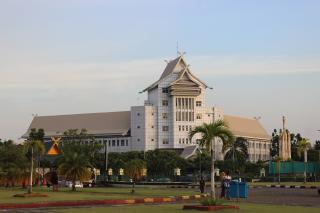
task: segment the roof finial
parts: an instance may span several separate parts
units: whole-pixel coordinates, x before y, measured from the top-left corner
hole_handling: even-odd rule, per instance
[[[179,44],[177,40],[176,45],[176,49],[177,57],[178,57],[180,52],[179,51]]]

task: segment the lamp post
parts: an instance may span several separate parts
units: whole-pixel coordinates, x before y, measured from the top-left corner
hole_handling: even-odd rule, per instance
[[[108,166],[108,151],[107,140],[104,140],[105,155],[105,169],[104,182],[106,186],[107,181],[108,177],[107,179],[107,172],[108,168],[107,170]]]

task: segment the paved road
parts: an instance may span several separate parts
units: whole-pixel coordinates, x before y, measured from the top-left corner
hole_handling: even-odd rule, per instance
[[[316,189],[302,189],[270,188],[249,188],[249,199],[241,199],[240,203],[241,202],[259,203],[268,204],[293,205],[305,206],[320,207],[320,197],[318,194]],[[4,212],[13,213],[38,213],[43,212],[52,213],[57,212],[52,208],[48,209],[31,209],[9,210],[0,210],[0,213]],[[217,195],[221,193],[219,189],[217,191]]]
[[[316,207],[320,207],[320,197],[316,189],[311,189],[279,188],[249,188],[249,198],[241,201],[244,202],[258,203],[271,204],[290,205],[311,206]],[[218,190],[219,195],[221,190]]]

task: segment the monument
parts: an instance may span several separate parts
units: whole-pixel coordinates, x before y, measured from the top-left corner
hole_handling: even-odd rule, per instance
[[[291,159],[291,142],[290,133],[288,129],[286,127],[286,118],[287,117],[283,116],[283,126],[281,131],[280,129],[279,142],[279,156],[282,161],[285,161]]]

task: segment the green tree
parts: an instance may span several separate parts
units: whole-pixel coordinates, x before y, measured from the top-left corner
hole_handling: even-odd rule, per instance
[[[127,175],[127,176],[131,178],[133,183],[132,186],[132,193],[136,192],[135,191],[135,185],[136,181],[138,181],[144,176],[143,171],[146,167],[146,163],[142,160],[138,159],[135,159],[131,160],[127,163],[125,168],[125,172]]]
[[[26,150],[30,151],[30,160],[31,164],[30,169],[30,173],[29,184],[28,193],[32,193],[33,178],[34,168],[34,158],[35,154],[39,154],[40,155],[44,154],[45,148],[43,142],[44,133],[43,129],[37,129],[39,130],[33,129],[31,129],[31,131],[29,134],[28,142],[27,140],[24,144],[26,148]]]
[[[60,165],[58,166],[58,170],[59,174],[64,175],[66,179],[72,181],[72,190],[75,191],[76,189],[75,185],[77,180],[78,181],[82,181],[87,180],[91,178],[91,172],[90,168],[92,168],[92,165],[90,163],[90,156],[87,155],[85,149],[85,145],[84,145],[77,143],[67,143],[69,144],[65,144],[62,153],[62,158],[60,161]]]
[[[279,155],[279,135],[276,129],[275,128],[272,134],[271,144],[270,153],[271,157],[274,158]]]
[[[227,147],[226,145],[222,151],[225,153],[224,159],[232,161],[233,165],[233,172],[235,172],[235,168],[237,165],[237,169],[241,169],[239,167],[243,165],[245,163],[249,156],[248,153],[248,142],[245,138],[241,137],[237,137],[234,143],[230,143]]]
[[[205,147],[210,150],[211,154],[211,196],[214,200],[215,198],[215,191],[214,170],[214,140],[216,139],[220,139],[223,143],[223,149],[231,145],[229,144],[234,142],[234,137],[227,124],[222,120],[220,120],[216,121],[216,122],[208,124],[205,123],[200,126],[195,127],[189,134],[190,139],[192,139],[196,134],[200,134],[201,136],[200,142],[200,146]]]
[[[304,182],[306,182],[306,168],[308,148],[309,150],[311,147],[311,145],[308,139],[303,138],[303,139],[298,142],[297,147],[297,153],[300,158],[303,152],[304,154],[304,161],[305,165],[304,174]]]
[[[316,140],[315,142],[314,149],[316,150],[320,150],[320,140]]]

